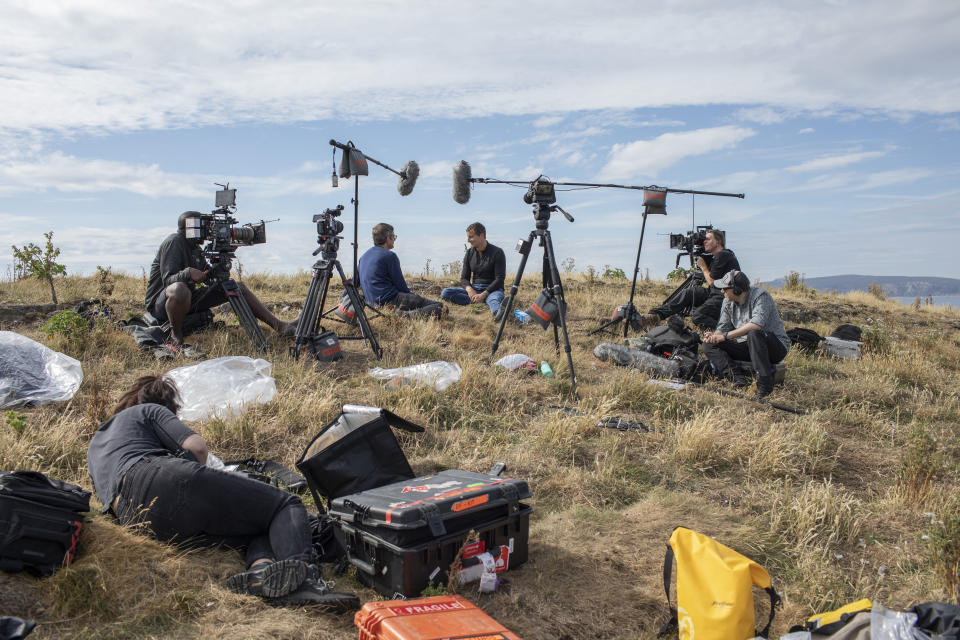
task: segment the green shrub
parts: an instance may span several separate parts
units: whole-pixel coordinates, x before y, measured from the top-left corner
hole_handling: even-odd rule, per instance
[[[15,433],[18,438],[22,436],[27,426],[26,415],[24,414],[13,411],[7,411],[5,414],[5,419],[6,423]]]
[[[50,336],[61,336],[77,349],[81,349],[84,345],[90,330],[89,322],[77,312],[70,310],[56,312],[39,331]]]

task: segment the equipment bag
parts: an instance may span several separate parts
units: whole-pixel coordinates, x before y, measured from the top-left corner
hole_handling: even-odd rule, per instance
[[[810,353],[814,352],[819,346],[823,339],[818,333],[810,329],[800,327],[796,327],[786,332],[792,344],[802,351]]]
[[[810,631],[820,636],[830,636],[844,628],[860,612],[870,612],[872,608],[872,602],[865,598],[831,611],[815,614],[809,617],[804,625],[797,625],[791,628],[790,632],[805,631]]]
[[[551,323],[557,324],[560,311],[560,305],[551,290],[545,288],[529,308],[528,313],[533,320],[544,329],[547,329]]]
[[[306,347],[309,353],[317,360],[321,362],[330,362],[339,360],[344,357],[342,351],[337,335],[332,331],[325,331],[308,339]]]
[[[356,325],[355,317],[356,313],[351,299],[348,293],[345,290],[340,297],[335,312],[335,314],[348,324],[352,326]]]
[[[424,432],[423,428],[381,408],[344,404],[341,414],[329,424],[310,442],[295,465],[305,477],[319,509],[322,505],[320,496],[331,499],[415,477],[391,427],[413,432]]]
[[[70,564],[75,556],[84,519],[81,513],[89,511],[89,492],[80,487],[51,478],[34,471],[16,471],[12,472],[0,472],[0,570],[14,572],[25,570],[37,576],[51,575],[61,566]]]
[[[696,353],[700,340],[699,336],[684,327],[679,331],[666,325],[655,327],[643,336],[646,343],[646,350],[654,355],[671,357],[677,349],[682,348]]]
[[[678,526],[671,535],[664,559],[663,578],[668,604],[670,603],[670,584],[674,557],[677,565],[677,608],[670,607],[671,619],[660,631],[659,637],[679,635],[679,640],[745,640],[758,635],[766,637],[781,598],[773,588],[769,573],[754,561],[704,535]],[[770,612],[768,621],[762,631],[756,632],[752,586],[763,588],[770,597]]]

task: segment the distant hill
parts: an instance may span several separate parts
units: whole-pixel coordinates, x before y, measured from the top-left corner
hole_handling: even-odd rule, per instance
[[[878,276],[847,274],[843,275],[809,278],[804,279],[805,285],[816,290],[827,292],[835,290],[841,293],[858,290],[866,291],[871,283],[880,285],[887,294],[893,296],[927,296],[960,295],[960,279],[941,277]],[[765,284],[778,289],[784,285],[783,277]]]

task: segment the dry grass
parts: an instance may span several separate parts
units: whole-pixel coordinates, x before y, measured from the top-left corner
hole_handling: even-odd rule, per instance
[[[278,390],[275,400],[229,420],[208,420],[193,425],[223,459],[257,456],[293,465],[306,442],[348,402],[384,406],[427,428],[425,434],[398,434],[414,469],[421,474],[452,467],[484,472],[496,461],[507,462],[508,474],[528,480],[534,493],[529,562],[508,575],[509,587],[489,596],[466,594],[523,638],[652,638],[667,614],[659,580],[664,545],[673,527],[683,525],[705,532],[767,565],[787,601],[772,630],[775,637],[810,613],[866,596],[898,608],[923,600],[956,598],[955,496],[960,485],[956,464],[960,415],[960,313],[927,305],[915,310],[868,294],[774,293],[788,326],[806,326],[826,335],[840,323],[855,323],[865,329],[865,359],[855,362],[790,352],[786,385],[776,391],[776,401],[809,409],[802,417],[700,389],[673,391],[647,385],[646,375],[596,361],[591,350],[602,338],[585,335],[628,296],[627,284],[567,276],[571,339],[581,401],[572,414],[557,408],[570,405],[567,360],[554,351],[551,331],[509,323],[497,356],[520,352],[553,365],[554,378],[514,373],[486,365],[496,328],[487,313],[458,307],[445,322],[379,318],[372,322],[386,353],[379,364],[361,342],[343,343],[347,358],[331,366],[293,361],[281,345],[269,354]],[[22,575],[0,576],[0,611],[39,620],[36,638],[355,638],[352,620],[301,610],[273,609],[225,591],[222,579],[243,565],[239,554],[212,550],[186,552],[161,544],[96,515],[84,534],[78,563],[44,581]],[[79,393],[68,403],[23,409],[23,432],[0,423],[0,468],[32,468],[90,487],[85,465],[86,442],[122,391],[136,376],[175,367],[138,352],[129,336],[106,324],[75,341],[38,333],[48,309],[18,321],[0,315],[0,324],[81,359],[86,376]],[[391,390],[365,374],[372,366],[392,367],[438,359],[458,362],[464,378],[442,394],[414,386]],[[284,320],[296,316],[306,292],[307,275],[245,274],[245,280]],[[212,356],[250,354],[247,339],[229,314],[220,314],[228,329],[195,337],[197,345]],[[114,288],[108,301],[120,318],[139,311],[145,283],[142,278],[113,274]],[[49,294],[41,282],[0,283],[0,305],[45,305]],[[97,295],[96,277],[58,279],[57,293],[68,306]],[[676,285],[641,281],[636,304],[641,310],[657,304]],[[596,422],[607,415],[636,420],[656,429],[649,433],[603,429]],[[339,583],[369,601],[377,595],[345,575]],[[529,304],[539,291],[532,276],[521,286],[520,304]],[[438,297],[440,282],[417,280],[422,295]]]

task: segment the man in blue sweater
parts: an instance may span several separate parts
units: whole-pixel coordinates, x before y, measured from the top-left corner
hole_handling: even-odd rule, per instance
[[[410,316],[430,316],[441,317],[445,310],[442,303],[430,300],[411,292],[406,283],[402,273],[397,255],[392,251],[397,237],[392,226],[384,222],[374,226],[372,234],[374,246],[364,253],[358,263],[359,278],[363,294],[367,302],[376,306],[393,305]]]

